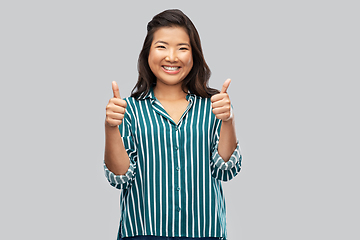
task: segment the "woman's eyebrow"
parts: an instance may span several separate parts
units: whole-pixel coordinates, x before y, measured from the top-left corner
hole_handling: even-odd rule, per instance
[[[158,44],[159,43],[169,45],[167,42],[159,40],[160,41],[157,41],[153,44]],[[177,44],[177,46],[184,45],[189,46],[190,48],[190,44],[186,43],[181,43]]]
[[[182,45],[186,45],[186,46],[190,47],[190,44],[186,43],[179,43],[178,46]]]
[[[168,43],[164,41],[158,40],[160,41],[158,41],[153,44],[157,44],[160,43],[168,45]]]

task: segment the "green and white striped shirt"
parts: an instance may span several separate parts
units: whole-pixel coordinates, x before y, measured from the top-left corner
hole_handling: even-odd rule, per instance
[[[242,155],[238,144],[229,161],[225,162],[217,152],[221,123],[212,112],[210,98],[203,98],[189,93],[187,96],[188,106],[177,125],[171,118],[154,95],[152,88],[148,94],[144,94],[137,99],[131,97],[126,98],[127,106],[123,122],[119,127],[123,142],[130,159],[130,167],[125,175],[115,175],[104,165],[105,175],[111,185],[121,190],[120,195],[120,206],[121,210],[119,236],[126,237],[141,235],[149,235],[173,237],[190,237],[194,238],[211,237],[227,238],[226,227],[226,210],[221,181],[228,181],[237,175],[241,168]]]

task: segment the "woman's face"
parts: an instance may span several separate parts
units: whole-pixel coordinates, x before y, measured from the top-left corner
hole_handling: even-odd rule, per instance
[[[160,82],[166,85],[176,85],[181,83],[193,67],[193,62],[192,51],[189,36],[183,27],[161,27],[154,34],[149,54],[148,61],[150,68],[156,77],[157,79],[157,85]]]

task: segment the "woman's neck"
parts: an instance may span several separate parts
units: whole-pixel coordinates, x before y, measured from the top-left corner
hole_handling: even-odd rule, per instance
[[[155,97],[160,100],[166,100],[173,101],[185,99],[187,94],[182,88],[182,86],[181,84],[173,85],[167,85],[160,83],[161,84],[158,83],[153,89]]]

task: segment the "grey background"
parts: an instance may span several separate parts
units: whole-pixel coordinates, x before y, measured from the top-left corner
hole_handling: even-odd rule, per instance
[[[1,121],[0,127],[1,149],[1,172],[0,239],[115,239],[118,227],[119,215],[118,191],[107,184],[102,168],[104,141],[104,127],[105,107],[111,95],[111,81],[117,80],[122,98],[128,96],[137,79],[137,58],[146,33],[146,24],[156,13],[171,8],[180,8],[193,20],[200,34],[206,59],[212,71],[211,86],[220,88],[227,77],[232,79],[229,92],[235,112],[237,131],[244,157],[242,172],[233,180],[224,184],[227,205],[228,239],[359,239],[359,132],[359,41],[359,4],[354,1],[224,1],[125,1],[63,0],[59,1],[1,1],[0,6],[0,87]]]

